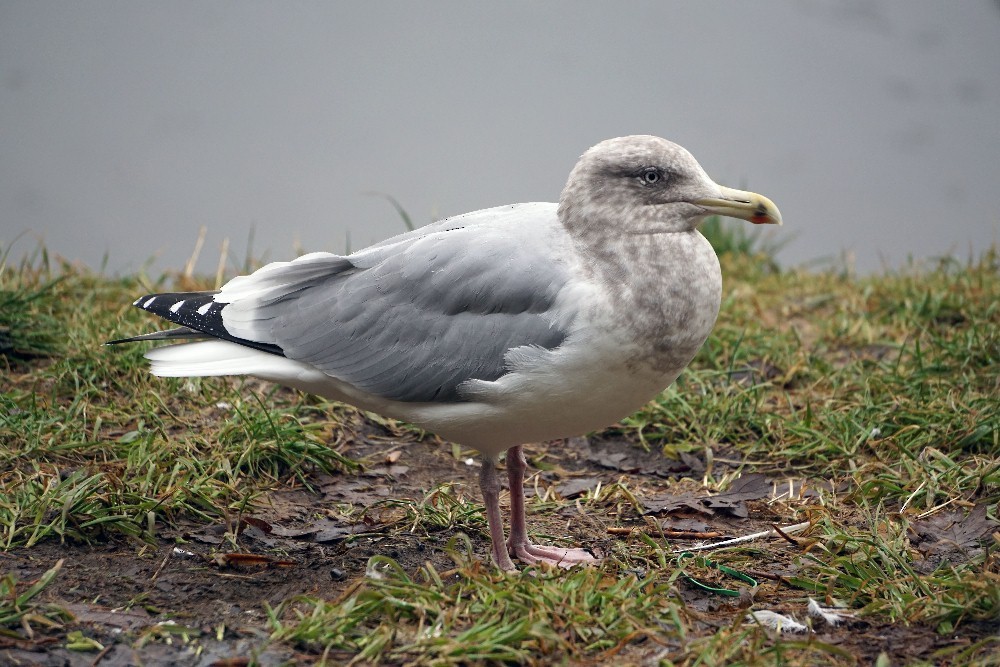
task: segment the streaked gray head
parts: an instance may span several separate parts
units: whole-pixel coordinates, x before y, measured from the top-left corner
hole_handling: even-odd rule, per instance
[[[762,223],[780,223],[780,217],[774,204],[759,195],[725,188],[715,183],[686,149],[662,138],[646,135],[634,135],[603,141],[584,153],[572,171],[560,199],[559,213],[561,221],[569,229],[586,235],[598,232],[604,234],[642,234],[691,231],[708,215],[718,213]]]

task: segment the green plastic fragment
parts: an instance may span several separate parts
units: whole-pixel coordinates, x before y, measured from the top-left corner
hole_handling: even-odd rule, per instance
[[[732,597],[738,597],[741,593],[737,590],[712,586],[696,579],[683,571],[683,561],[690,558],[694,558],[697,565],[701,567],[715,569],[729,577],[747,584],[751,587],[756,587],[759,583],[747,574],[717,563],[701,556],[697,556],[691,552],[683,552],[678,555],[676,562],[681,571],[681,576],[689,583],[695,587],[704,591],[720,595]]]

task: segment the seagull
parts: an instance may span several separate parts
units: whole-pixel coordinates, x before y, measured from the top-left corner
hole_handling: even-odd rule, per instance
[[[558,203],[524,203],[490,208],[447,218],[346,255],[315,252],[232,279],[216,291],[150,294],[135,300],[135,306],[174,323],[178,328],[116,340],[108,344],[148,340],[187,341],[151,349],[145,354],[156,377],[251,375],[413,424],[482,453],[480,480],[490,535],[492,559],[501,570],[516,571],[512,555],[524,563],[570,567],[599,561],[588,549],[536,545],[529,540],[524,505],[525,443],[559,439],[599,430],[635,412],[674,381],[707,339],[719,313],[722,283],[719,259],[697,227],[709,215],[731,216],[757,224],[782,224],[778,208],[767,197],[717,185],[685,148],[659,137],[641,135],[607,139],[586,151],[573,168]],[[506,535],[499,499],[498,459],[505,452],[510,501],[510,534]]]

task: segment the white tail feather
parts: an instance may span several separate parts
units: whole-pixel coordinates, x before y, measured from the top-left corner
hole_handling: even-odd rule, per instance
[[[158,377],[203,377],[207,376],[248,375],[295,388],[332,399],[351,403],[364,409],[386,413],[391,412],[386,401],[340,381],[305,363],[227,341],[210,340],[159,347],[148,351],[145,356],[150,362],[150,371]],[[402,414],[392,410],[391,415]]]
[[[150,370],[154,375],[162,377],[183,377],[237,375],[252,375],[271,378],[298,377],[302,371],[301,364],[282,357],[227,341],[211,340],[172,345],[152,349],[145,354],[151,365]]]

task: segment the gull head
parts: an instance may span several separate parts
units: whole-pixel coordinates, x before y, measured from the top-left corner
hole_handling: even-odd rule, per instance
[[[723,187],[714,182],[690,153],[679,145],[655,136],[636,135],[605,140],[584,153],[572,171],[560,198],[559,217],[568,230],[595,231],[595,225],[605,234],[652,234],[691,231],[708,215],[720,215],[744,219],[755,224],[781,224],[780,212],[771,200],[759,194]]]

